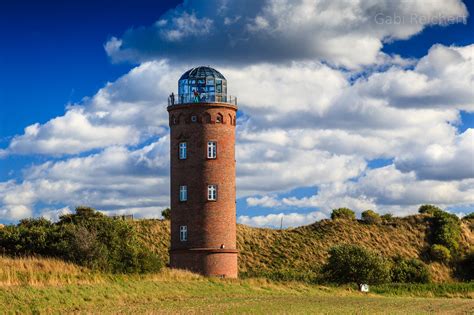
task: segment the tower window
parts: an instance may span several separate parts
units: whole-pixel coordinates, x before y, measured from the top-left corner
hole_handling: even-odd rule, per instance
[[[197,120],[197,116],[196,115],[192,115],[191,117],[191,121],[194,122],[198,121]]]
[[[180,186],[179,195],[179,200],[182,202],[187,201],[187,186]]]
[[[214,141],[209,141],[207,147],[207,158],[211,159],[215,159],[217,155],[217,143]]]
[[[208,185],[208,200],[213,201],[217,200],[217,185]]]
[[[179,159],[186,159],[187,157],[187,143],[185,142],[180,142],[179,145]]]
[[[180,241],[187,241],[187,226],[180,226]]]

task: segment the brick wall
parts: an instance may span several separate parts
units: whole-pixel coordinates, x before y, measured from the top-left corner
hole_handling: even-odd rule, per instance
[[[171,175],[171,267],[189,269],[207,275],[224,275],[228,277],[237,277],[236,229],[235,158],[235,128],[236,106],[220,103],[198,103],[194,104],[175,105],[168,107],[171,133],[170,143]],[[217,141],[217,159],[211,159],[207,158],[207,141]],[[207,186],[212,184],[218,187],[217,201],[207,201]],[[179,142],[187,142],[187,157],[184,161],[179,159]],[[180,185],[186,185],[188,193],[187,201],[179,202],[179,189]],[[188,230],[188,240],[184,242],[180,241],[179,229],[181,225],[186,225]],[[196,116],[196,122],[192,122],[192,116]]]

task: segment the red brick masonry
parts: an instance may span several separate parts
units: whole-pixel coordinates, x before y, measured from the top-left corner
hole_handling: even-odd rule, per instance
[[[170,139],[171,183],[171,236],[170,265],[174,268],[187,269],[208,276],[221,276],[233,278],[237,278],[236,221],[235,155],[235,128],[237,106],[225,103],[192,103],[188,104],[173,105],[168,107],[171,135]],[[211,159],[207,158],[207,141],[217,141],[217,159]],[[207,201],[207,185],[217,185],[217,201]],[[179,142],[187,142],[187,158],[183,160],[179,159]],[[182,184],[187,186],[187,201],[179,202],[179,188]],[[188,234],[187,241],[180,241],[180,226],[187,226]]]

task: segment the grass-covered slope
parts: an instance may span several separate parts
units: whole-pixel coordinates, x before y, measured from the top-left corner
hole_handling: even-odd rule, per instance
[[[255,275],[281,271],[295,273],[307,273],[320,267],[325,261],[328,249],[334,245],[347,243],[358,244],[381,253],[388,258],[397,255],[412,258],[425,258],[427,248],[429,248],[429,220],[427,216],[419,215],[400,218],[396,218],[385,224],[372,225],[353,220],[323,220],[310,225],[291,229],[280,230],[255,228],[238,224],[237,233],[237,241],[240,252],[239,259],[239,268],[241,273]],[[141,220],[135,222],[140,235],[147,247],[168,262],[169,236],[170,230],[169,221],[153,220]],[[433,281],[446,281],[451,279],[451,269],[445,265],[438,263],[430,263],[429,267]],[[474,238],[467,222],[462,222],[462,229],[461,248],[474,248]]]

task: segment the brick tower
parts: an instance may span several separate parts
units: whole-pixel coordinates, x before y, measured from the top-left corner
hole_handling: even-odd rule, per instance
[[[236,98],[227,95],[227,81],[221,73],[211,67],[197,67],[189,70],[182,75],[178,84],[178,95],[170,95],[168,108],[170,132],[171,190],[171,237],[170,264],[172,268],[187,269],[208,276],[215,276],[237,278],[236,219],[235,156],[235,132],[237,105]]]

